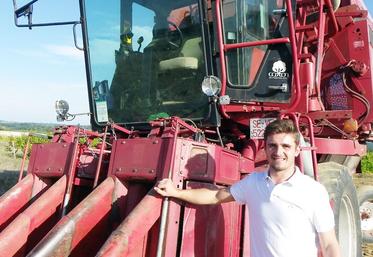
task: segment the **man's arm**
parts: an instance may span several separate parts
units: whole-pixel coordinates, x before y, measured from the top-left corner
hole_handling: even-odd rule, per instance
[[[341,257],[340,247],[336,238],[334,229],[331,230],[326,232],[318,233],[319,240],[322,253],[324,257]]]
[[[155,191],[161,195],[165,197],[173,197],[191,203],[201,205],[213,204],[217,204],[234,201],[234,199],[228,188],[225,188],[213,190],[204,188],[194,189],[189,189],[183,190],[177,189],[173,183],[170,179],[163,179],[154,187]]]

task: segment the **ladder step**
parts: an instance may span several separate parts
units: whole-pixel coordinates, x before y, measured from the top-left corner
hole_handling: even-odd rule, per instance
[[[299,32],[308,31],[312,30],[316,32],[317,30],[315,26],[313,25],[305,25],[303,26],[298,26],[295,28],[296,32]]]

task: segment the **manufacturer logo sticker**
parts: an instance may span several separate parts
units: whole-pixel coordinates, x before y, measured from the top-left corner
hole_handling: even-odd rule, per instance
[[[286,72],[286,63],[280,60],[279,60],[275,62],[274,62],[272,66],[272,71],[268,73],[269,80],[270,79],[285,79],[289,78],[289,73]]]

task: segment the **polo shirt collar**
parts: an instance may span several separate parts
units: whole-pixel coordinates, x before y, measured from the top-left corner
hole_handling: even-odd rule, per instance
[[[300,170],[296,165],[295,167],[295,171],[293,175],[286,181],[282,182],[288,184],[293,185],[301,178],[302,174]],[[264,172],[263,173],[263,177],[262,177],[264,181],[272,181],[271,177],[269,175],[269,169],[268,169]]]
[[[295,167],[295,171],[293,175],[287,180],[288,183],[294,185],[302,176],[302,174],[300,170],[296,165]]]

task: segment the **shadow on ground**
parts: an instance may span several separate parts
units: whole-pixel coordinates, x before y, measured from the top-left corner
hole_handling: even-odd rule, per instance
[[[0,172],[0,195],[4,194],[7,191],[13,186],[17,183],[18,178],[19,174],[17,171],[9,170],[2,170],[4,171]]]

